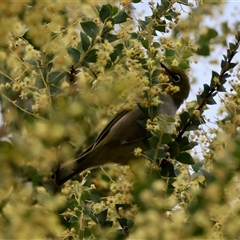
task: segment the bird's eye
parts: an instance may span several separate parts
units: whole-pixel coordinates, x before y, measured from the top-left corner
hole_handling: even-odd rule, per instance
[[[173,75],[172,78],[174,82],[178,82],[182,79],[181,78],[180,76],[176,74],[177,75]]]

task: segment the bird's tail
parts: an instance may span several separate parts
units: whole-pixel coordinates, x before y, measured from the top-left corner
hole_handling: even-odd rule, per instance
[[[57,170],[52,174],[51,178],[54,179],[56,185],[59,186],[60,186],[72,178],[79,173],[83,172],[85,170],[90,167],[86,160],[86,156],[80,156],[80,157],[74,160],[68,161],[65,163],[61,164]]]

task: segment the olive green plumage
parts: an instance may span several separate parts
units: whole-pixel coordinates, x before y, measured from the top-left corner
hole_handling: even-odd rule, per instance
[[[55,179],[57,185],[61,185],[68,180],[77,174],[87,169],[106,164],[110,162],[124,165],[129,163],[129,161],[136,158],[133,153],[135,148],[139,147],[146,151],[145,142],[149,136],[149,132],[139,124],[139,121],[145,121],[148,117],[137,106],[130,111],[124,110],[119,113],[110,121],[97,138],[93,144],[84,152],[74,160],[66,162],[60,166],[60,171]],[[185,72],[181,68],[174,66],[167,67],[163,64],[161,64],[169,78],[171,85],[179,87],[179,91],[170,95],[167,95],[163,103],[159,105],[158,110],[159,114],[171,115],[174,116],[177,110],[188,96],[190,89],[189,79]],[[63,174],[64,170],[67,174]]]

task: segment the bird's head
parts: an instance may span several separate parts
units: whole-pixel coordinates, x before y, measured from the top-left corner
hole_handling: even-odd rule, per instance
[[[177,86],[179,87],[179,91],[172,93],[168,94],[173,98],[174,103],[177,108],[179,108],[182,103],[186,100],[189,94],[190,90],[190,83],[189,78],[185,72],[185,71],[180,68],[176,66],[172,66],[168,67],[161,63],[161,67],[165,69],[165,71],[169,78],[169,83],[173,86]]]

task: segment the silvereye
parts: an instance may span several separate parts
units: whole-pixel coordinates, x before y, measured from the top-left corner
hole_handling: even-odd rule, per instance
[[[87,169],[103,165],[107,163],[115,163],[125,165],[138,158],[134,154],[134,149],[140,147],[143,151],[147,150],[146,143],[150,133],[142,126],[138,123],[145,121],[149,118],[137,105],[131,110],[124,110],[118,113],[106,126],[92,145],[79,156],[75,160],[69,161],[61,165],[57,172],[52,178],[55,178],[55,183],[59,186],[77,174]],[[161,64],[169,78],[169,82],[171,85],[179,87],[179,91],[165,96],[163,103],[160,104],[158,108],[158,113],[161,114],[174,116],[177,110],[188,96],[189,95],[190,87],[189,79],[184,70],[176,66],[167,67],[163,64]]]

